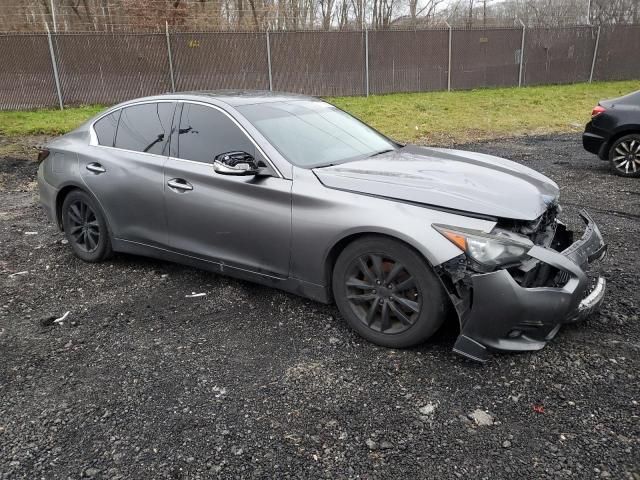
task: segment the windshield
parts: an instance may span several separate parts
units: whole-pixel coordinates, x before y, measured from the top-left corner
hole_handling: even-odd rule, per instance
[[[348,114],[324,102],[301,100],[300,101],[278,102],[247,105],[236,107],[288,161],[297,166],[308,168],[331,165],[368,157],[375,154],[397,148],[396,144]]]

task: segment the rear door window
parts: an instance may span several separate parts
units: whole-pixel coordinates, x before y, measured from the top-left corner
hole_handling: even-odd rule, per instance
[[[116,134],[115,147],[140,152],[161,155],[168,155],[168,149],[173,113],[176,103],[166,102],[160,102],[137,105],[123,108],[120,118]]]
[[[202,105],[187,103],[183,103],[178,139],[178,157],[184,159],[212,163],[215,157],[220,154],[235,151],[243,151],[255,157],[255,147],[247,136],[228,116],[216,109]]]
[[[93,127],[97,137],[99,145],[113,147],[117,127],[120,116],[121,110],[118,110],[103,117],[95,123]]]

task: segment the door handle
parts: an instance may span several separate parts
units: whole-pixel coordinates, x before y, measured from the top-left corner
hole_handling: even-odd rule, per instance
[[[97,174],[104,173],[106,172],[106,170],[101,164],[96,162],[93,162],[88,164],[87,163],[86,168],[87,170]]]
[[[167,184],[169,187],[184,191],[188,191],[193,190],[193,186],[185,180],[183,179],[175,178],[168,181]]]

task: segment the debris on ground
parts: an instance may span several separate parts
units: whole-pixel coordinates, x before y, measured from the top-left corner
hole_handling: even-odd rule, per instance
[[[71,311],[68,311],[65,313],[60,317],[53,320],[53,323],[62,324],[63,321],[69,316],[70,312]]]
[[[29,273],[28,271],[21,271],[19,272],[13,273],[9,275],[9,278],[16,277],[16,276],[25,275]]]
[[[476,409],[468,415],[468,418],[473,421],[476,425],[481,426],[490,426],[494,424],[494,417],[485,411],[480,409]]]
[[[436,406],[436,405],[430,402],[425,405],[424,406],[419,408],[419,410],[420,414],[425,415],[430,415],[434,413]]]

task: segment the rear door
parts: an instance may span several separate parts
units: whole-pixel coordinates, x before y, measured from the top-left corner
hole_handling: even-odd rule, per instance
[[[106,215],[114,238],[158,246],[166,246],[168,242],[163,198],[164,182],[163,168],[168,155],[172,121],[176,103],[168,101],[137,104],[122,109],[99,120],[94,126],[98,144],[90,149],[90,155],[80,155],[80,172],[87,186],[99,201]]]
[[[212,166],[215,155],[239,150],[251,154],[259,162],[268,162],[245,132],[224,112],[211,106],[184,102],[179,127],[174,133],[171,156],[165,166],[165,197],[170,245],[173,249],[230,266],[279,277],[287,276],[289,271],[291,224],[291,181],[278,176],[274,169],[274,176],[232,176],[216,173]]]

